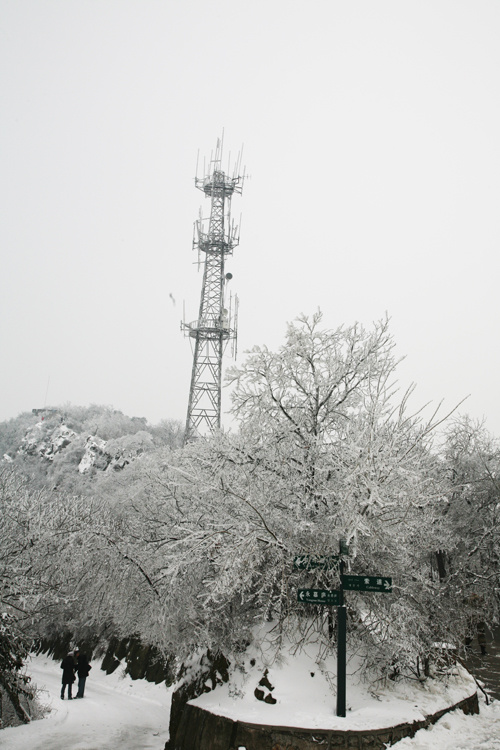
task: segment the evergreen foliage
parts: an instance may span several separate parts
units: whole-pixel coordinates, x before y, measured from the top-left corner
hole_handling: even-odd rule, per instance
[[[26,644],[16,631],[15,618],[7,612],[1,612],[0,617],[0,686],[9,700],[19,720],[24,723],[29,722],[30,717],[26,707],[27,703],[22,698],[33,698],[34,692],[29,683],[29,677],[22,672],[24,661],[28,654],[28,650]]]

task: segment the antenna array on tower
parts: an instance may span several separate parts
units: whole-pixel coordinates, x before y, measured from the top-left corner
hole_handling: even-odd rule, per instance
[[[222,359],[228,340],[233,342],[233,356],[236,352],[238,299],[231,295],[227,299],[227,284],[233,275],[225,272],[225,260],[239,243],[239,232],[231,217],[231,200],[234,193],[241,194],[244,177],[240,175],[242,152],[238,155],[233,170],[233,176],[229,178],[230,168],[230,155],[228,161],[228,174],[222,170],[223,142],[218,139],[215,151],[211,156],[208,169],[204,169],[204,177],[195,176],[195,184],[210,200],[210,216],[204,220],[201,216],[195,224],[194,247],[198,250],[199,258],[204,254],[204,269],[198,318],[190,323],[182,322],[181,328],[194,342],[193,363],[184,442],[219,429],[221,424],[221,405]]]

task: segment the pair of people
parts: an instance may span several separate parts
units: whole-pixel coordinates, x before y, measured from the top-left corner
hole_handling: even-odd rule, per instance
[[[74,649],[64,658],[61,664],[61,670],[63,668],[61,697],[64,701],[64,694],[67,685],[67,691],[68,699],[72,700],[72,686],[76,678],[76,674],[78,674],[78,690],[76,698],[83,698],[86,679],[90,671],[91,667],[85,654],[81,654],[79,649]]]

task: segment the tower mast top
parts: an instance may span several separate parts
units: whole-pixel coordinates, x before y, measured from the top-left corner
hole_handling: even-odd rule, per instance
[[[218,140],[215,152],[211,157],[208,172],[201,178],[195,177],[195,184],[210,200],[210,216],[206,219],[200,218],[195,225],[194,247],[205,254],[203,278],[198,318],[194,322],[180,324],[184,333],[194,340],[193,363],[184,442],[219,429],[221,424],[221,405],[222,359],[228,340],[234,340],[233,354],[236,350],[238,297],[226,299],[226,284],[233,276],[225,271],[225,259],[239,243],[238,229],[231,219],[231,200],[234,193],[241,194],[244,177],[239,175],[241,163],[241,152],[234,166],[233,176],[229,176],[222,169],[222,140]]]

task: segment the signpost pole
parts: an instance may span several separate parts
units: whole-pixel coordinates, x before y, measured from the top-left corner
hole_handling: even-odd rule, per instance
[[[344,602],[343,594],[342,577],[344,569],[344,563],[342,559],[340,562],[340,605],[337,610],[337,702],[336,715],[342,717],[346,717],[346,608]]]
[[[330,570],[338,566],[340,577],[340,590],[312,589],[297,589],[298,602],[310,604],[337,606],[337,700],[336,715],[340,717],[346,717],[346,609],[344,601],[344,590],[387,593],[392,593],[392,578],[385,576],[374,576],[344,575],[345,565],[343,556],[349,555],[349,549],[345,539],[341,539],[339,546],[339,556],[311,556],[306,554],[296,555],[293,562],[293,567],[297,570],[311,570],[315,569]],[[330,634],[331,618],[329,614],[328,621]]]

